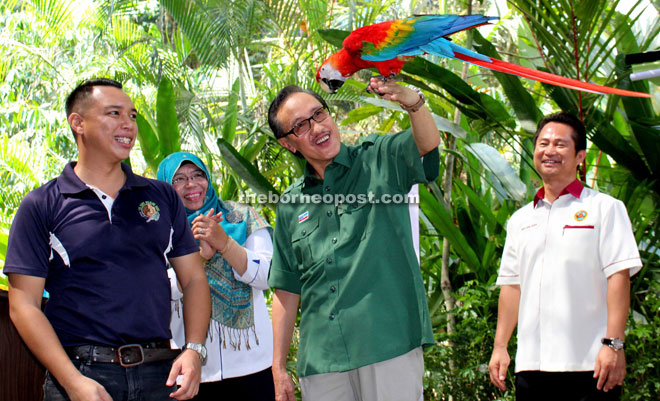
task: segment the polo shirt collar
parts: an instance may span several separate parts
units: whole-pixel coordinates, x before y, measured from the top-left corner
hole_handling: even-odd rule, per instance
[[[570,194],[579,199],[582,191],[584,187],[582,183],[577,179],[576,179],[565,187],[559,195],[559,197]],[[544,187],[541,187],[537,192],[534,198],[533,203],[534,208],[540,200],[544,199],[545,191]]]
[[[74,168],[77,162],[73,161],[66,165],[63,171],[59,177],[57,177],[57,183],[62,194],[77,194],[90,189],[75,173]],[[121,165],[122,170],[126,176],[126,182],[122,188],[144,187],[148,186],[148,180],[145,178],[134,174],[129,166],[122,162]]]
[[[316,175],[310,164],[306,161],[304,172],[304,178],[302,182],[302,188],[318,185],[322,182]],[[341,142],[339,152],[328,166],[328,167],[334,163],[347,167],[351,167],[350,153],[349,155],[348,147]]]

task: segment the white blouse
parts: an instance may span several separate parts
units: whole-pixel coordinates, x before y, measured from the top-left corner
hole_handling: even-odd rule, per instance
[[[246,240],[244,247],[247,251],[247,269],[241,277],[234,269],[234,277],[238,280],[251,286],[252,290],[256,337],[253,331],[249,329],[249,350],[244,341],[236,351],[230,344],[223,345],[220,340],[219,326],[212,321],[210,325],[210,331],[206,338],[207,358],[206,364],[202,368],[202,382],[212,382],[234,377],[244,376],[267,369],[272,365],[273,351],[273,341],[272,326],[265,300],[263,291],[269,288],[267,283],[273,251],[272,242],[268,229],[262,228],[252,233]],[[185,335],[181,301],[183,295],[177,283],[176,276],[173,270],[169,269],[168,274],[170,278],[172,292],[171,311],[171,322],[170,326],[172,334],[171,344],[173,348],[181,348],[185,343]]]

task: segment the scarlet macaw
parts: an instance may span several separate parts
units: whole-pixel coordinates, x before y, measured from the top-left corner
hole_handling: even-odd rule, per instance
[[[384,78],[392,77],[400,72],[406,62],[418,55],[429,54],[462,60],[482,67],[576,90],[603,94],[607,93],[627,96],[650,97],[649,94],[602,86],[556,75],[506,62],[486,56],[462,47],[451,42],[447,36],[457,32],[486,24],[497,18],[480,15],[461,16],[457,15],[422,15],[384,22],[355,29],[343,42],[343,48],[324,61],[317,72],[316,79],[324,90],[329,93],[335,93],[351,75],[362,69],[375,67]]]

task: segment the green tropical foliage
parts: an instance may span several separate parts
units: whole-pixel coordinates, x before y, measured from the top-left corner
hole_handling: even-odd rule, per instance
[[[490,56],[574,78],[650,93],[653,99],[632,99],[575,92],[434,57],[419,57],[406,65],[401,75],[403,82],[423,90],[443,137],[443,171],[452,166],[450,177],[420,188],[421,261],[437,344],[426,351],[425,400],[512,400],[512,393],[496,390],[488,381],[487,368],[496,320],[498,291],[494,285],[509,216],[532,196],[539,183],[531,158],[531,138],[540,117],[559,108],[580,115],[587,126],[590,143],[583,178],[588,185],[623,200],[628,209],[645,266],[633,280],[627,349],[628,368],[624,400],[660,398],[660,343],[658,339],[660,300],[660,92],[655,84],[645,81],[631,82],[622,55],[660,48],[659,4],[648,1],[607,1],[539,0],[432,2],[292,0],[3,0],[0,4],[0,181],[0,263],[4,261],[9,226],[20,201],[28,191],[58,175],[66,161],[76,159],[76,147],[62,111],[64,98],[78,81],[100,75],[122,80],[139,110],[139,142],[129,161],[136,172],[153,177],[159,162],[169,153],[183,149],[199,154],[211,169],[223,199],[248,199],[255,194],[281,193],[303,171],[301,161],[281,148],[266,125],[267,105],[281,87],[292,83],[320,91],[314,79],[315,67],[338,46],[349,31],[368,24],[415,13],[480,13],[502,17],[496,25],[453,37],[460,44]],[[360,71],[335,95],[324,95],[347,143],[357,143],[365,133],[385,134],[409,128],[408,116],[399,108],[363,91],[371,71]],[[274,223],[273,205],[259,203],[256,207]],[[295,370],[293,351],[289,367]]]

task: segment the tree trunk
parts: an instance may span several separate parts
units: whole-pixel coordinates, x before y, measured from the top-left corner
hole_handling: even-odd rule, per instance
[[[456,323],[455,316],[453,311],[455,307],[455,300],[453,296],[453,289],[451,284],[449,268],[450,244],[448,238],[443,238],[443,248],[441,274],[441,287],[443,294],[445,306],[447,313],[447,324],[446,329],[449,336],[456,332]],[[451,198],[455,159],[453,152],[456,148],[456,139],[453,135],[449,135],[447,141],[447,148],[449,151],[446,156],[445,163],[446,167],[443,178],[442,187],[445,203],[451,210]],[[460,110],[456,108],[454,118],[454,123],[459,124],[461,116]],[[464,63],[461,76],[465,81],[468,71],[468,64]],[[467,11],[467,15],[471,14],[472,10],[471,0],[468,0]],[[471,37],[468,31],[466,47],[471,48]],[[455,370],[455,364],[453,360],[449,360],[449,366],[451,370]],[[453,348],[453,343],[450,339],[448,346]]]

